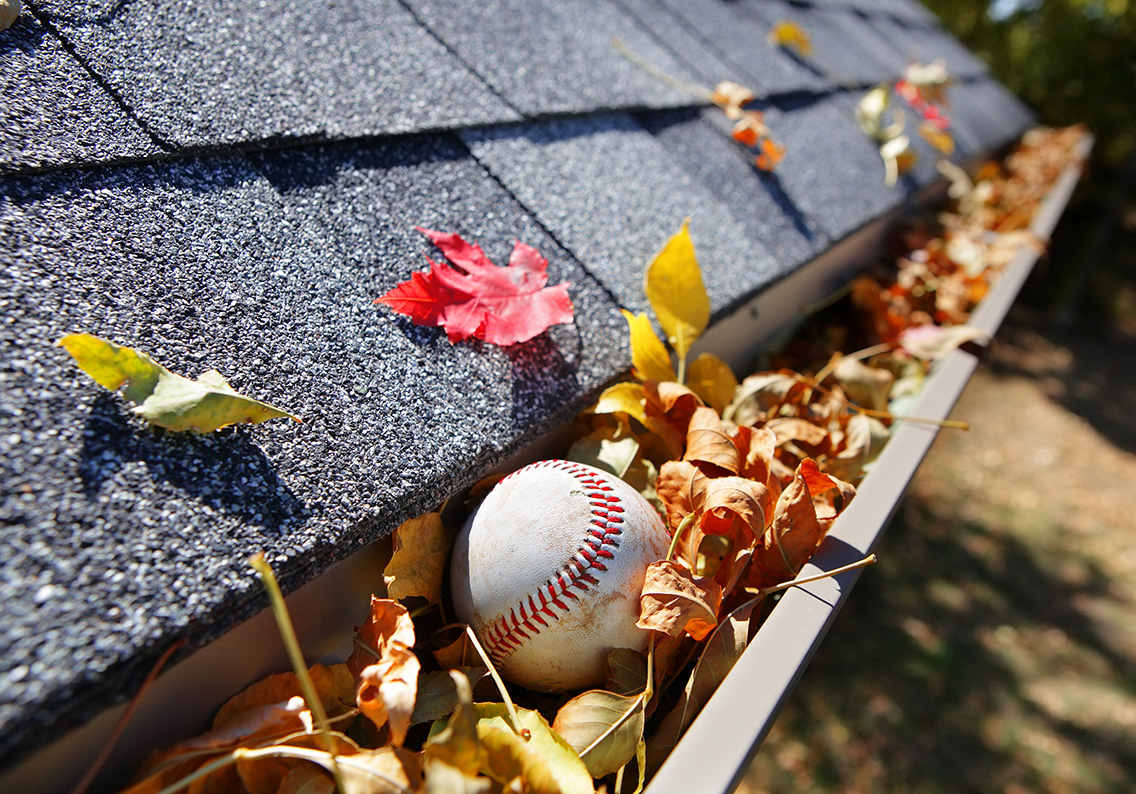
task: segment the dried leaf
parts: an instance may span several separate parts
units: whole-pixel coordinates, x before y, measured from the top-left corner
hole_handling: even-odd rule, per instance
[[[573,322],[573,310],[566,283],[548,288],[547,261],[531,246],[516,242],[507,267],[494,266],[478,246],[468,243],[455,233],[443,233],[417,227],[419,231],[432,241],[455,267],[427,259],[432,267],[428,273],[414,272],[410,281],[402,283],[375,301],[411,318],[418,325],[443,326],[451,343],[474,336],[490,343],[505,346],[530,340],[552,325]]]
[[[487,794],[493,788],[493,783],[490,779],[466,774],[459,769],[439,760],[427,756],[424,764],[426,784],[425,794]]]
[[[282,410],[237,393],[216,370],[205,372],[194,381],[175,374],[158,364],[146,354],[81,332],[65,336],[55,343],[67,350],[83,370],[105,388],[114,391],[125,385],[124,396],[138,405],[132,410],[152,424],[174,431],[192,430],[207,433],[232,424],[245,423],[256,424],[273,418],[286,417],[299,422],[298,418]]]
[[[740,657],[749,642],[751,616],[762,600],[758,598],[747,602],[725,617],[705,645],[698,660],[676,705],[664,718],[656,732],[647,742],[647,768],[651,774],[658,768]]]
[[[459,706],[460,694],[450,673],[460,673],[468,682],[470,686],[475,686],[489,671],[484,667],[460,667],[446,670],[428,672],[420,675],[418,679],[415,707],[411,717],[411,725],[427,722],[432,722],[452,713]]]
[[[894,375],[889,371],[869,366],[858,360],[847,357],[841,357],[832,370],[833,377],[844,391],[849,399],[858,406],[872,410],[883,411],[887,408],[889,392],[894,381]]]
[[[404,740],[414,708],[420,664],[412,650],[415,640],[413,623],[405,607],[397,602],[372,596],[370,617],[356,632],[356,649],[348,659],[348,666],[357,675],[356,701],[361,712],[378,728],[389,723],[392,742],[400,746]]]
[[[808,57],[812,52],[812,45],[811,38],[804,27],[794,22],[786,20],[780,20],[773,25],[767,37],[771,44],[793,50],[803,57]]]
[[[697,395],[686,387],[671,381],[658,382],[649,380],[643,384],[645,400],[646,426],[665,442],[672,452],[672,457],[681,457],[690,421],[696,409],[702,405]]]
[[[242,788],[234,789],[244,794],[277,794],[281,791],[299,786],[300,791],[308,790],[314,792],[327,791],[325,783],[331,781],[334,790],[334,783],[327,771],[307,760],[285,755],[238,760],[235,766],[235,777],[228,777],[228,782]],[[295,735],[287,737],[286,746],[326,751],[326,743],[329,739],[338,755],[354,755],[362,750],[356,743],[341,733],[332,732],[327,736],[305,735]],[[208,792],[221,791],[220,780],[214,780],[212,775]]]
[[[821,472],[814,461],[807,459],[798,466],[793,480],[780,496],[774,510],[773,522],[763,536],[761,544],[753,556],[745,578],[745,586],[757,588],[770,586],[794,579],[815,551],[831,524],[832,517],[820,518],[813,498],[835,488],[843,494],[849,486]],[[842,497],[840,507],[844,506]]]
[[[878,456],[890,438],[890,430],[878,419],[861,414],[854,414],[849,420],[844,435],[843,447],[835,457],[825,463],[825,473],[846,481],[853,482],[859,480],[865,472],[865,468]]]
[[[303,695],[299,680],[293,672],[270,675],[254,683],[224,703],[214,717],[211,730],[218,731],[237,724],[248,724],[250,716],[267,707],[276,709],[297,696],[302,699]],[[354,707],[354,683],[352,675],[346,664],[329,665],[315,664],[309,670],[309,675],[326,713],[331,717],[343,714]],[[285,733],[303,727],[293,722],[293,727]]]
[[[355,754],[337,756],[333,765],[332,757],[325,753],[320,755],[319,765],[330,772],[336,765],[344,781],[344,794],[412,794],[420,788],[423,777],[421,763],[416,754],[396,747],[382,747],[374,750],[363,750]]]
[[[399,601],[412,597],[425,598],[430,605],[440,601],[443,576],[453,543],[453,536],[443,523],[439,513],[433,512],[407,521],[398,527],[393,534],[393,554],[384,571],[384,579],[389,597]]]
[[[571,447],[565,457],[565,459],[585,464],[611,473],[622,479],[636,461],[641,444],[633,437],[625,435],[621,438],[615,438],[619,428],[603,427],[577,440]]]
[[[646,294],[664,331],[668,337],[669,344],[681,361],[686,359],[689,348],[707,327],[710,316],[710,304],[702,279],[693,244],[688,232],[688,221],[684,221],[681,230],[669,240],[648,265],[645,282]]]
[[[697,641],[704,639],[717,624],[717,614],[722,598],[722,588],[713,579],[696,576],[686,567],[671,561],[658,561],[648,566],[641,595],[641,614],[636,626],[676,636],[684,631]]]
[[[479,719],[477,725],[478,736],[488,754],[487,765],[483,772],[504,786],[520,776],[528,787],[524,790],[539,794],[592,794],[594,790],[591,777],[584,763],[564,739],[554,732],[539,713],[525,709],[517,709],[521,728],[529,732],[528,742],[517,735],[508,722],[508,713],[503,703],[483,703],[473,705]]]
[[[955,147],[955,142],[953,136],[945,130],[941,129],[936,125],[928,122],[924,122],[919,125],[918,130],[920,136],[939,152],[948,157],[954,153]]]
[[[701,497],[708,479],[693,463],[682,461],[668,461],[660,468],[656,489],[658,497],[665,506],[668,526],[671,532],[675,532],[684,518],[695,510],[701,504]]]
[[[777,447],[777,438],[774,432],[766,427],[758,428],[742,425],[737,428],[732,440],[739,452],[739,476],[771,486],[771,464]],[[777,495],[771,495],[772,500]]]
[[[647,660],[643,654],[627,648],[614,648],[607,658],[607,672],[605,676],[605,689],[620,695],[636,695],[645,690],[647,678]]]
[[[644,699],[643,695],[625,696],[601,690],[593,690],[582,693],[569,701],[558,711],[552,727],[579,755],[593,778],[600,778],[617,771],[635,756],[636,748],[643,738],[644,720]]]
[[[621,310],[629,325],[632,360],[636,376],[641,380],[673,381],[677,379],[671,360],[670,355],[665,346],[655,333],[649,319],[645,313],[634,315],[625,310]]]
[[[764,372],[751,375],[744,379],[737,389],[733,400],[723,415],[724,419],[740,425],[756,426],[775,416],[783,405],[792,404],[798,401],[806,388],[794,372],[783,370],[778,372]]]
[[[736,118],[743,106],[755,100],[755,95],[751,90],[737,83],[724,80],[716,85],[711,95],[711,101],[720,106],[727,111],[727,115],[732,118]]]
[[[724,424],[715,410],[708,407],[699,407],[694,411],[689,423],[686,438],[686,449],[683,460],[712,467],[707,474],[724,473],[737,474],[740,462],[737,449]]]
[[[647,425],[644,390],[642,384],[625,382],[616,384],[606,389],[600,396],[592,410],[597,414],[617,414],[622,413],[634,418],[644,425]]]
[[[967,342],[986,343],[990,337],[988,333],[976,327],[965,325],[942,327],[934,325],[924,325],[906,329],[900,334],[898,339],[900,346],[914,357],[928,361],[933,361],[944,357]]]
[[[15,22],[22,10],[22,5],[21,0],[0,0],[0,31],[6,30]]]
[[[686,385],[705,403],[721,414],[732,400],[738,385],[738,381],[732,370],[724,361],[710,353],[702,353],[689,363],[686,375]]]
[[[459,671],[451,670],[445,673],[452,685],[457,705],[444,727],[432,731],[424,747],[424,754],[426,758],[445,762],[467,775],[476,775],[486,766],[488,756],[478,737],[478,717],[472,701],[472,685],[468,678]]]
[[[334,794],[336,787],[335,781],[328,772],[309,764],[304,764],[292,768],[280,781],[274,794]]]

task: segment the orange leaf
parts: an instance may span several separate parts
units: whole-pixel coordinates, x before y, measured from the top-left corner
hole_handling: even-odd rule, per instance
[[[692,463],[685,461],[668,461],[660,468],[656,485],[656,494],[666,509],[668,526],[671,533],[675,532],[684,518],[695,510],[701,501],[701,495],[709,478]]]
[[[696,576],[682,565],[669,561],[658,561],[648,567],[641,595],[641,614],[636,626],[661,632],[676,637],[684,631],[697,641],[704,639],[717,624],[717,613],[722,597],[722,588],[712,579]]]
[[[701,400],[690,389],[677,383],[669,381],[649,381],[643,383],[647,426],[664,440],[677,458],[681,456],[690,421],[696,409],[702,405]]]
[[[413,623],[406,608],[397,601],[371,597],[371,613],[367,621],[355,631],[358,646],[347,661],[357,680],[356,701],[361,712],[379,728],[389,723],[392,742],[400,747],[410,724],[417,690],[417,681],[420,665],[412,650],[415,640]]]

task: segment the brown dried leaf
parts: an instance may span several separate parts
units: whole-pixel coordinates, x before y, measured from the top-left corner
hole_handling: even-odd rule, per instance
[[[647,664],[646,658],[642,653],[626,648],[616,648],[608,655],[604,688],[617,694],[626,695],[637,695],[646,688]]]
[[[394,552],[384,572],[384,579],[389,597],[399,601],[412,597],[424,597],[430,605],[440,601],[444,568],[447,563],[453,543],[452,533],[444,526],[439,513],[433,512],[404,522],[393,533]]]
[[[745,579],[746,586],[756,588],[766,587],[794,579],[812,555],[828,530],[837,510],[830,517],[820,518],[813,499],[834,491],[841,510],[853,492],[848,484],[821,472],[814,461],[807,459],[798,466],[793,480],[780,496],[774,511],[773,522],[762,538],[762,542],[754,554]]]
[[[700,464],[708,464],[711,468],[707,473],[713,475],[721,473],[737,474],[739,469],[739,458],[738,451],[724,424],[714,409],[703,406],[695,410],[690,420],[686,437],[686,450],[682,460]]]
[[[356,632],[357,647],[348,660],[348,667],[357,673],[356,701],[360,710],[378,728],[389,723],[392,742],[400,747],[406,734],[414,708],[420,664],[412,650],[415,640],[413,623],[405,607],[397,602],[372,596],[370,617]]]
[[[292,698],[304,698],[299,681],[294,673],[283,673],[269,676],[253,684],[227,701],[217,712],[212,723],[212,731],[219,731],[234,728],[239,725],[247,727],[272,713],[279,713]],[[354,707],[354,681],[346,664],[329,665],[315,664],[308,671],[326,713],[331,717],[343,714]],[[285,733],[303,729],[299,722],[292,721]],[[306,712],[307,706],[303,705],[301,710]]]
[[[658,561],[648,566],[641,595],[641,614],[636,626],[676,636],[684,631],[697,641],[704,639],[717,624],[717,614],[722,598],[722,589],[713,579],[696,576],[682,565],[669,561]]]
[[[775,372],[765,372],[752,375],[744,379],[737,389],[733,400],[722,417],[739,425],[754,426],[775,416],[782,405],[798,403],[806,388],[794,372],[786,370]]]
[[[685,461],[667,461],[659,471],[656,487],[658,497],[665,507],[669,530],[673,534],[686,516],[695,511],[701,502],[701,495],[709,478],[692,463]]]
[[[744,478],[769,485],[771,477],[771,467],[776,448],[777,440],[776,435],[768,428],[755,428],[748,426],[739,426],[733,437],[733,442],[738,450],[740,465],[738,475]]]
[[[687,432],[691,418],[698,407],[702,405],[701,400],[689,389],[677,383],[668,381],[660,382],[648,381],[643,384],[644,394],[646,399],[645,410],[648,428],[661,437],[670,448],[674,457],[681,457]]]
[[[861,407],[876,411],[886,411],[889,393],[895,377],[890,371],[869,366],[858,360],[842,356],[833,368],[832,376],[843,389],[849,400]]]

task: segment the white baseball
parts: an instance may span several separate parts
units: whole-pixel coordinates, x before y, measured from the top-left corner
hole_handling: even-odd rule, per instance
[[[641,494],[616,476],[576,462],[549,460],[528,465],[502,480],[467,520],[455,544],[451,575],[454,605],[459,619],[471,625],[503,677],[532,689],[553,692],[596,685],[603,681],[607,656],[614,647],[645,651],[649,632],[635,626],[640,612],[640,595],[647,565],[666,556],[670,538],[659,515]]]

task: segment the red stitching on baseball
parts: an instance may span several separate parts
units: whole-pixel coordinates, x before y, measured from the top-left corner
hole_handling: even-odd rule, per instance
[[[574,462],[550,460],[532,464],[508,475],[502,482],[529,468],[554,468],[570,473],[585,489],[585,495],[592,507],[593,516],[576,553],[536,591],[539,607],[531,594],[507,615],[499,616],[488,623],[485,632],[486,649],[493,661],[500,662],[523,643],[520,638],[531,639],[526,629],[534,635],[549,625],[540,617],[541,613],[557,620],[571,609],[564,599],[575,601],[579,598],[570,588],[589,591],[589,584],[598,586],[599,580],[588,571],[607,572],[607,568],[598,559],[614,559],[611,549],[619,547],[618,537],[622,534],[623,508],[618,495],[612,494],[612,486]],[[515,616],[519,608],[521,620]],[[560,610],[559,615],[552,607]]]

